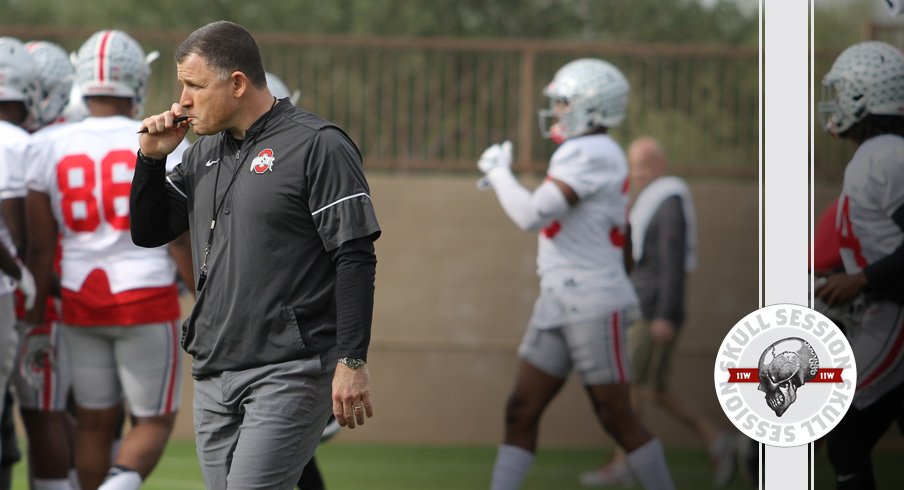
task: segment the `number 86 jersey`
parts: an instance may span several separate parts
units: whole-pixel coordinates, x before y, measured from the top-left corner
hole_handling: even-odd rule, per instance
[[[90,273],[98,269],[105,273],[112,293],[142,288],[168,286],[174,282],[175,267],[165,246],[152,249],[140,248],[132,243],[129,228],[129,196],[138,146],[136,131],[141,123],[123,116],[89,118],[77,123],[52,126],[33,135],[29,148],[26,175],[27,189],[48,194],[60,237],[63,252],[61,264],[61,285],[67,289],[78,292]],[[169,158],[178,163],[186,146],[184,142]]]

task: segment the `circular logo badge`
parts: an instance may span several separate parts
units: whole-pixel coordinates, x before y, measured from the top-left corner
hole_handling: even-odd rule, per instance
[[[824,315],[807,307],[789,304],[777,304],[762,308],[747,315],[730,330],[721,344],[714,368],[715,389],[722,408],[732,423],[748,437],[770,446],[789,447],[810,443],[822,437],[838,424],[851,405],[856,385],[856,369],[853,351],[840,329]]]

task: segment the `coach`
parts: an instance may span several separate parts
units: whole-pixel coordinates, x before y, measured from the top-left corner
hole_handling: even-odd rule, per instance
[[[198,295],[194,309],[182,328],[182,347],[193,357],[194,411],[197,450],[207,489],[291,488],[314,451],[329,415],[331,378],[333,412],[341,425],[353,428],[372,415],[366,359],[370,337],[376,261],[373,242],[381,235],[357,147],[340,128],[269,93],[259,47],[249,32],[237,24],[220,20],[194,31],[176,51],[177,76],[183,88],[179,101],[169,111],[144,119],[130,202],[132,238],[137,245],[152,247],[168,242],[190,229]],[[169,177],[164,174],[163,158],[184,138],[190,126],[199,137]],[[188,116],[187,122],[174,122],[178,116]]]

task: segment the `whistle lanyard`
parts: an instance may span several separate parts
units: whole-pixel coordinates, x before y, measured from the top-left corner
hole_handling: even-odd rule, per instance
[[[225,160],[222,160],[224,152],[226,135],[224,133],[221,144],[221,163],[217,165],[213,192],[212,207],[212,216],[204,252],[203,260],[199,272],[197,291],[200,292],[206,282],[208,269],[207,264],[212,247],[217,218],[220,211],[227,200],[227,197],[243,165],[244,161],[250,154],[257,142],[259,135],[263,133],[265,129],[274,108],[278,101],[274,96],[274,101],[271,107],[262,123],[259,131],[255,133],[250,142],[239,150],[236,155],[236,166],[232,176],[221,200],[217,205],[217,192],[220,170]],[[249,151],[242,157],[242,152],[247,149]]]

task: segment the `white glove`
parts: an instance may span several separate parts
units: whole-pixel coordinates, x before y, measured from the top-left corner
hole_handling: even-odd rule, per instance
[[[17,259],[16,260],[21,272],[21,277],[16,283],[16,288],[24,295],[24,306],[26,310],[30,310],[34,307],[36,296],[36,284],[33,276],[23,263]]]
[[[39,325],[26,325],[23,338],[19,369],[23,379],[32,387],[38,389],[42,387],[46,371],[56,363],[56,354],[50,338],[50,323]]]
[[[485,150],[478,161],[477,166],[482,172],[487,173],[497,168],[501,168],[510,169],[512,164],[512,142],[507,140],[501,144],[496,144],[492,145]]]

